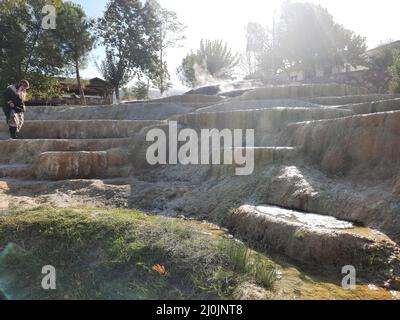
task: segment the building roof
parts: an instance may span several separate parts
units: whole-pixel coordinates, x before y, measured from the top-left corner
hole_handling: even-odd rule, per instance
[[[94,85],[94,84],[98,85],[102,85],[110,87],[111,85],[110,83],[100,78],[96,77],[94,78],[93,78],[89,80],[90,84],[90,85]]]
[[[89,80],[82,80],[83,84],[83,89],[86,95],[92,95],[96,96],[99,95],[103,96],[112,93],[112,86],[106,81],[100,78],[96,77]],[[79,89],[75,78],[58,78],[60,83],[63,88],[63,90],[69,93],[74,93],[79,95]]]
[[[393,42],[392,42],[381,45],[366,52],[368,56],[373,56],[378,54],[384,50],[390,49],[388,50],[396,49],[400,49],[400,40],[398,40]]]

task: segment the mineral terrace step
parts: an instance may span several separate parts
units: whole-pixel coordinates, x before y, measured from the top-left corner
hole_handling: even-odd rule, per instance
[[[20,133],[19,138],[22,139],[89,139],[112,138],[121,138],[133,136],[143,128],[149,126],[163,123],[163,121],[143,120],[79,120],[57,121],[50,120],[52,121],[26,121]],[[8,132],[8,126],[4,123],[0,123],[0,132]]]
[[[33,169],[35,178],[39,180],[57,180],[80,179],[101,179],[108,178],[125,177],[129,175],[131,168],[128,153],[121,149],[113,149],[105,151],[86,152],[82,151],[70,152],[46,152],[39,155],[34,162]]]
[[[396,98],[398,99],[393,99],[377,101],[362,103],[355,104],[341,105],[333,107],[333,108],[337,108],[351,110],[355,112],[357,114],[366,114],[383,112],[400,110],[400,98]]]
[[[188,103],[190,104],[195,103],[199,104],[203,102],[204,106],[214,104],[222,101],[225,99],[219,96],[208,95],[198,94],[182,94],[184,95],[179,95],[167,97],[162,98],[149,101],[152,103],[171,103],[184,104]]]
[[[294,155],[296,148],[294,147],[238,147],[233,149],[235,153],[238,152],[238,153],[253,152],[254,154],[255,163],[268,163],[273,162],[280,161]]]
[[[304,99],[302,100],[321,105],[332,106],[343,105],[375,102],[376,101],[400,98],[400,95],[384,94],[365,94],[361,95],[338,96],[322,97],[318,97],[314,98]]]
[[[373,174],[379,173],[379,179],[390,179],[398,175],[400,164],[400,110],[386,112],[352,116],[338,119],[334,119],[302,122],[288,125],[278,140],[279,144],[299,147],[304,155],[325,172],[330,174],[350,176],[366,179],[375,178]]]
[[[328,107],[316,108],[283,108],[248,110],[224,112],[192,113],[181,115],[175,118],[180,123],[189,127],[200,129],[216,129],[220,130],[227,129],[231,129],[254,130],[255,142],[255,146],[273,146],[277,144],[277,136],[287,125],[301,121],[305,121],[325,119],[334,119],[354,115],[354,112],[349,110],[336,109]]]
[[[249,158],[247,159],[254,159],[254,170],[260,169],[272,164],[283,163],[284,161],[292,159],[297,153],[298,148],[292,147],[242,147],[238,148],[233,148],[233,159],[238,159],[237,156],[244,157],[247,155]],[[234,160],[232,164],[210,165],[210,175],[214,177],[223,178],[237,175],[236,169],[245,166],[243,165],[237,165]],[[225,149],[221,149],[221,156],[220,154],[221,163],[227,163],[223,161],[225,160],[224,155]]]
[[[396,272],[400,271],[399,246],[385,235],[372,229],[356,227],[351,223],[339,220],[333,217],[295,211],[267,205],[261,206],[245,205],[233,212],[228,220],[229,227],[239,233],[242,237],[256,242],[261,245],[286,255],[295,260],[305,264],[341,268],[347,265],[363,268],[374,267],[379,270],[394,268]]]
[[[10,164],[6,165],[1,163],[0,168],[0,178],[12,178],[27,179],[32,178],[32,173],[33,173],[32,169],[32,165],[22,164]]]
[[[334,84],[302,84],[298,85],[293,85],[271,86],[256,89],[246,92],[242,96],[232,99],[241,101],[252,100],[275,99],[294,99],[312,97],[335,96],[356,95],[366,93],[366,89],[346,85]]]
[[[274,99],[272,100],[265,100],[243,101],[238,101],[230,100],[196,110],[196,113],[224,112],[240,111],[266,109],[287,107],[285,108],[318,108],[322,106],[305,101],[290,99]]]
[[[152,103],[129,103],[117,105],[93,106],[60,106],[56,107],[48,106],[37,106],[27,107],[26,118],[30,120],[116,120],[164,120],[174,115],[186,113],[195,111],[198,108],[208,104],[207,103],[195,104],[191,103],[187,104],[165,103]]]
[[[44,152],[55,151],[102,151],[120,147],[127,146],[132,142],[132,138],[116,138],[114,139],[51,139],[15,140],[10,140],[0,141],[0,163],[31,163],[35,157]]]
[[[188,126],[192,128],[205,129],[216,129],[220,130],[227,129],[253,129],[255,134],[255,145],[261,146],[266,144],[266,137],[275,135],[285,128],[288,124],[302,121],[337,118],[354,115],[354,111],[337,109],[329,108],[280,108],[252,110],[224,112],[222,113],[215,112],[209,113],[192,113],[179,116],[175,118],[180,123]]]

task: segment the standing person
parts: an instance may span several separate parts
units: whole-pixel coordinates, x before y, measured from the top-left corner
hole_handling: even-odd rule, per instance
[[[16,139],[23,125],[24,121],[25,104],[24,103],[27,91],[30,87],[28,80],[22,80],[17,84],[11,85],[7,87],[6,91],[4,92],[4,96],[6,104],[3,110],[6,116],[6,120],[9,127],[10,135],[11,139]]]

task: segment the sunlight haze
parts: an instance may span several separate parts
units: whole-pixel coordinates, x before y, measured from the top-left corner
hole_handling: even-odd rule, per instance
[[[274,14],[278,20],[279,10],[283,0],[253,0],[241,1],[219,0],[204,0],[200,1],[188,0],[158,0],[162,6],[177,13],[180,20],[187,25],[186,36],[186,41],[182,42],[182,47],[178,49],[169,49],[167,58],[172,81],[175,87],[182,87],[176,75],[175,70],[180,64],[184,56],[192,50],[197,50],[201,39],[222,39],[227,42],[232,49],[240,53],[245,50],[245,28],[248,22],[256,22],[271,28]],[[367,38],[368,49],[374,48],[382,42],[400,39],[400,28],[398,28],[398,13],[400,9],[400,2],[395,0],[368,1],[354,0],[313,0],[303,1],[296,2],[310,2],[319,4],[327,9],[337,22],[360,35]],[[107,0],[73,0],[77,3],[81,3],[91,17],[98,17],[102,15]],[[100,75],[93,61],[104,58],[104,48],[99,47],[91,55],[91,62],[87,69],[83,71],[83,76],[89,78]]]

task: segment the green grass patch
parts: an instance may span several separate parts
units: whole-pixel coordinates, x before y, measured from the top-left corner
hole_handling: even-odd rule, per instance
[[[208,235],[196,222],[185,221],[157,216],[150,216],[133,210],[105,210],[93,208],[75,209],[64,209],[39,208],[34,210],[23,210],[13,211],[0,215],[0,291],[9,299],[181,299],[220,299],[229,298],[237,286],[250,276],[261,284],[264,276],[259,267],[253,268],[253,257],[246,248],[227,250],[227,244],[237,245],[235,241],[225,238],[221,247],[221,236]],[[44,265],[53,265],[56,269],[57,290],[43,290],[41,286],[42,277],[41,270]],[[154,270],[154,265],[161,265],[161,269]],[[266,288],[270,282],[264,281]]]
[[[253,276],[258,284],[268,288],[272,287],[277,278],[276,267],[269,259],[256,252],[252,252],[249,248],[239,241],[231,241],[223,240],[221,243],[221,249],[227,256],[230,262],[230,266],[237,272],[249,274]]]

